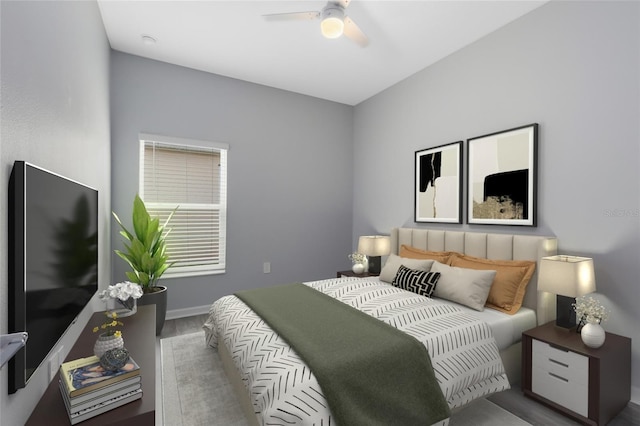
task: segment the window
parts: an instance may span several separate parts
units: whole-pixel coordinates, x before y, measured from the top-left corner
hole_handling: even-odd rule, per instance
[[[140,140],[140,195],[151,215],[159,217],[162,225],[170,213],[177,208],[167,227],[171,229],[166,238],[168,259],[174,265],[162,276],[171,277],[225,273],[226,221],[226,169],[228,145],[223,144],[147,135],[141,135]]]

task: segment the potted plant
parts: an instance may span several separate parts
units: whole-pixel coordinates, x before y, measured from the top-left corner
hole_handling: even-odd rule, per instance
[[[109,320],[101,325],[94,327],[93,332],[103,331],[98,337],[94,345],[94,355],[99,358],[101,358],[103,354],[109,350],[117,348],[124,348],[124,342],[121,331],[114,328],[125,324],[117,319],[117,314],[113,313],[112,315],[108,316]]]
[[[160,225],[159,218],[152,218],[149,214],[144,203],[140,197],[136,194],[133,207],[133,233],[127,229],[114,211],[113,216],[121,228],[120,234],[124,237],[126,251],[116,250],[114,252],[131,267],[132,271],[126,272],[127,278],[132,282],[141,285],[144,295],[139,299],[138,304],[143,305],[156,304],[156,336],[161,333],[166,315],[167,301],[167,287],[158,285],[158,280],[173,263],[168,263],[165,238],[170,230],[166,227],[175,211],[171,213],[163,225]]]
[[[576,302],[572,304],[576,314],[576,318],[580,318],[577,331],[581,333],[581,337],[586,346],[593,348],[599,348],[604,342],[606,337],[606,333],[601,325],[602,321],[608,320],[608,312],[600,302],[593,297],[587,295],[576,298]]]

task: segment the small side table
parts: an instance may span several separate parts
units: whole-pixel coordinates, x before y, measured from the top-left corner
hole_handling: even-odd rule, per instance
[[[371,274],[367,272],[365,272],[361,274],[357,274],[350,270],[346,270],[344,271],[338,271],[337,274],[337,278],[348,277],[357,277],[362,278],[369,277],[373,277],[380,276],[377,274]]]
[[[596,349],[587,347],[582,341],[579,333],[554,326],[556,322],[550,322],[524,332],[522,336],[522,389],[525,395],[550,407],[584,424],[596,426],[604,425],[624,408],[630,400],[631,372],[631,339],[608,332],[603,346]]]

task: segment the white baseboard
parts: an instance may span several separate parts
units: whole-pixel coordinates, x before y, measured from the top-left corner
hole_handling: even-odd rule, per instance
[[[203,306],[181,309],[172,310],[168,310],[166,315],[166,319],[169,320],[204,314],[208,314],[211,305],[205,305]]]

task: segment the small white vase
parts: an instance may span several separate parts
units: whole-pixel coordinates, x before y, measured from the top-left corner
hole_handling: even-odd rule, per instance
[[[605,332],[603,328],[600,324],[594,323],[588,323],[583,326],[581,332],[581,337],[585,345],[592,348],[598,348],[603,345],[606,336]]]
[[[107,316],[111,317],[115,314],[117,318],[127,317],[133,315],[137,312],[137,299],[131,297],[124,301],[117,298],[110,298],[106,300],[106,312]]]
[[[361,274],[363,273],[365,269],[364,265],[360,263],[353,264],[352,271],[356,274]]]

